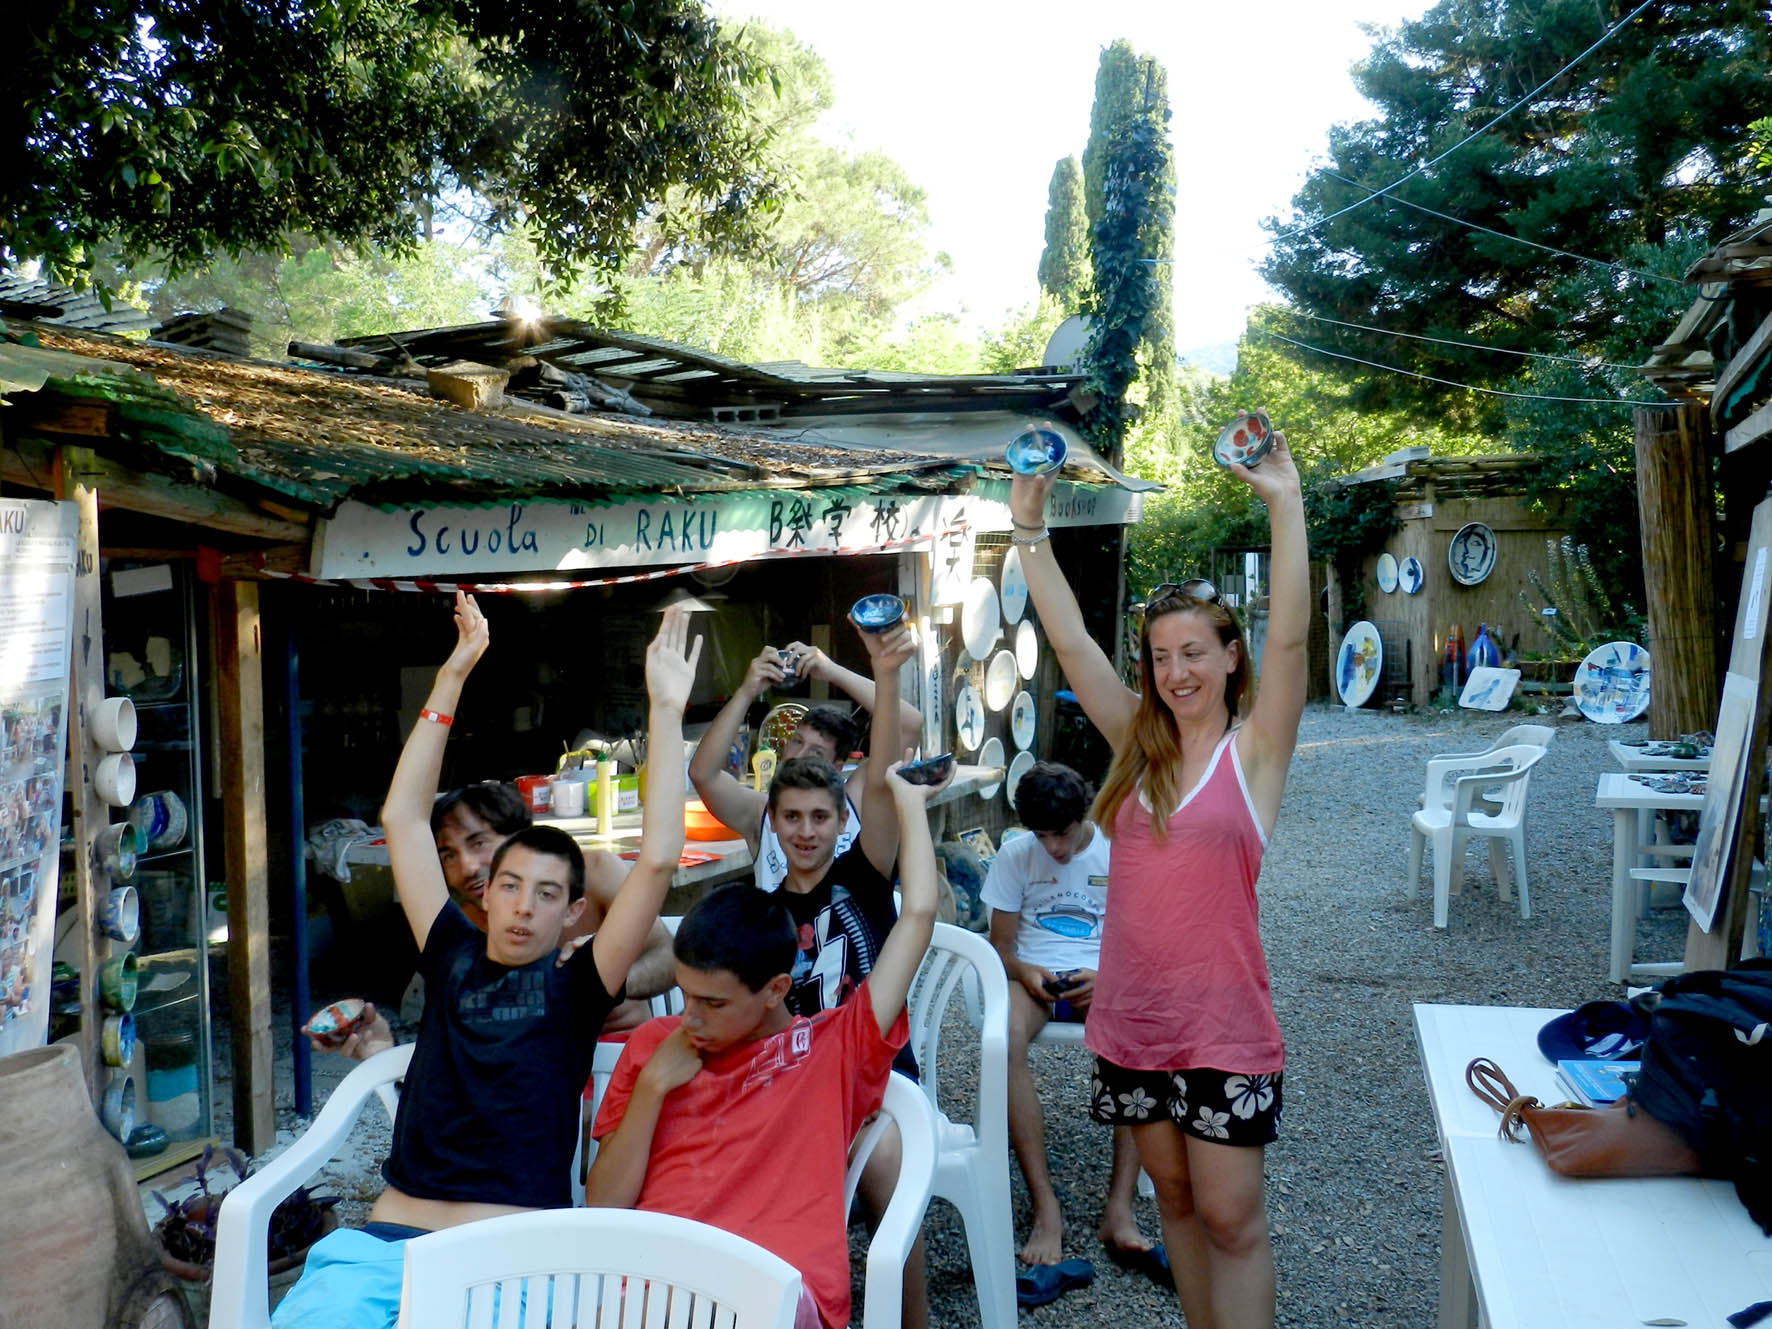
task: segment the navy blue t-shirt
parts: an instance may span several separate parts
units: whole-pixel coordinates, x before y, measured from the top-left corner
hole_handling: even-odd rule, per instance
[[[580,947],[564,967],[557,965],[554,951],[522,967],[503,966],[486,956],[486,937],[449,901],[432,924],[419,962],[428,998],[394,1126],[392,1150],[382,1169],[384,1179],[403,1193],[420,1198],[546,1208],[570,1204],[570,1167],[577,1141],[580,1097],[591,1069],[596,1041],[610,1009],[622,998],[606,992],[589,946]]]

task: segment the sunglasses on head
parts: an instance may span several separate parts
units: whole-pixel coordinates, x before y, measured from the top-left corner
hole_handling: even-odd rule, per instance
[[[1184,597],[1203,603],[1222,606],[1223,601],[1213,584],[1202,578],[1194,578],[1178,583],[1162,583],[1151,591],[1146,600],[1146,609],[1162,601],[1177,597]]]

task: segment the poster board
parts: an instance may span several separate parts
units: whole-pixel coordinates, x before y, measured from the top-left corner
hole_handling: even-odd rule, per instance
[[[57,900],[73,618],[77,511],[72,503],[0,499],[0,1056],[42,1045],[47,1040],[54,927]]]
[[[1733,871],[1743,800],[1757,797],[1765,768],[1752,747],[1764,708],[1761,685],[1765,659],[1768,600],[1768,573],[1772,568],[1772,498],[1760,502],[1753,517],[1729,667],[1724,679],[1708,785],[1690,875],[1683,900],[1697,927],[1710,933],[1731,882],[1738,874]]]

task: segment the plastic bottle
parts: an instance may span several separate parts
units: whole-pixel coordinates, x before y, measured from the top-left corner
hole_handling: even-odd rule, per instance
[[[596,763],[596,809],[597,831],[599,835],[612,835],[615,830],[615,782],[616,762],[608,757],[599,757]]]

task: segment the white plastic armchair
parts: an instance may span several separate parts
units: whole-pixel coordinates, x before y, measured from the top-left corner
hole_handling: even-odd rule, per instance
[[[1462,881],[1465,846],[1471,836],[1490,837],[1490,861],[1501,900],[1508,899],[1508,873],[1502,844],[1512,847],[1521,918],[1531,918],[1523,832],[1529,772],[1546,754],[1546,748],[1530,745],[1515,745],[1473,758],[1436,759],[1429,762],[1423,807],[1412,815],[1408,870],[1407,894],[1412,899],[1416,893],[1424,844],[1431,840],[1434,854],[1434,928],[1447,927],[1450,895]],[[1500,794],[1494,813],[1477,810],[1477,798]]]
[[[938,1147],[938,1120],[934,1109],[915,1083],[894,1072],[889,1077],[881,1110],[859,1135],[845,1175],[844,1213],[850,1212],[862,1170],[888,1126],[897,1125],[900,1145],[900,1164],[892,1195],[868,1246],[862,1329],[901,1329],[904,1266],[921,1228],[934,1185]]]
[[[919,1065],[922,1089],[936,1113],[939,1145],[932,1195],[951,1201],[963,1218],[983,1329],[1013,1329],[1017,1321],[1007,1118],[1007,1056],[1009,1005],[1007,982],[999,956],[984,937],[949,924],[936,923],[931,944],[912,986],[909,1002],[910,1042]],[[953,1121],[944,1110],[940,1092],[940,1039],[944,1014],[957,989],[965,1003],[967,987],[973,984],[982,1002],[975,1116],[970,1123]]]
[[[1556,732],[1552,726],[1532,724],[1517,724],[1505,730],[1485,749],[1473,752],[1436,754],[1429,760],[1446,762],[1457,761],[1479,761],[1507,746],[1528,745],[1549,749]],[[1426,798],[1418,795],[1418,806],[1425,806]]]
[[[414,1049],[409,1043],[383,1051],[359,1064],[337,1085],[310,1126],[283,1153],[225,1194],[218,1221],[209,1324],[212,1329],[268,1329],[270,1318],[268,1290],[268,1237],[270,1218],[277,1205],[336,1155],[371,1097],[386,1089],[391,1097],[395,1083],[405,1075]]]
[[[687,1218],[622,1209],[578,1208],[526,1212],[465,1224],[415,1237],[406,1243],[400,1329],[486,1329],[492,1326],[575,1325],[605,1329],[663,1329],[666,1325],[718,1329],[792,1329],[802,1280],[792,1265],[748,1240]]]

